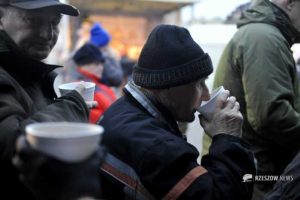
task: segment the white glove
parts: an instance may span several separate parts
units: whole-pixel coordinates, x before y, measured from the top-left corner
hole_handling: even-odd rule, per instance
[[[239,110],[240,106],[235,97],[231,96],[229,98],[229,92],[230,91],[227,90],[218,96],[216,109],[212,119],[209,121],[201,115],[199,115],[200,121],[200,123],[204,129],[205,133],[211,137],[214,137],[215,135],[222,134],[226,134],[241,137],[242,131],[243,116]]]

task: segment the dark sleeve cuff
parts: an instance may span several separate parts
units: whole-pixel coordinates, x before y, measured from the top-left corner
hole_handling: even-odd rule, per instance
[[[231,135],[225,134],[219,134],[215,136],[212,139],[212,144],[217,143],[229,142],[232,143],[238,143],[242,145],[244,147],[248,149],[249,147],[250,149],[250,146],[246,141],[239,137]]]
[[[70,100],[76,102],[76,104],[81,105],[88,114],[89,112],[89,110],[85,102],[85,101],[81,95],[75,90],[71,91],[57,99],[61,99]]]

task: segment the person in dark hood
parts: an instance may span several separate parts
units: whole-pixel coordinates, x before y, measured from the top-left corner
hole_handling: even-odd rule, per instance
[[[300,41],[300,2],[295,0],[257,0],[248,10],[244,12],[238,24],[238,30],[226,47],[220,60],[215,76],[214,87],[222,85],[230,90],[240,103],[241,107],[241,111],[244,117],[245,121],[243,125],[243,138],[250,143],[257,159],[258,175],[280,175],[299,150],[300,130],[300,105],[299,90],[296,67],[291,48],[293,44]],[[270,181],[256,181],[255,186],[253,200],[263,199],[264,194],[273,187],[274,182]]]
[[[57,121],[87,122],[89,110],[81,95],[83,88],[79,88],[58,99],[55,93],[53,86],[54,79],[56,75],[53,70],[59,66],[45,64],[42,60],[48,56],[57,41],[59,31],[58,27],[62,17],[62,14],[76,16],[80,13],[74,6],[64,4],[57,0],[0,0],[0,109],[0,185],[1,189],[0,194],[2,198],[13,199],[31,200],[35,198],[25,185],[19,180],[18,172],[12,164],[12,159],[16,152],[15,147],[16,140],[19,136],[24,135],[24,129],[26,125],[34,122]]]
[[[122,192],[133,199],[165,199],[242,200],[251,199],[253,183],[242,183],[244,174],[255,174],[254,159],[248,145],[240,138],[242,123],[242,119],[238,104],[234,97],[229,97],[229,90],[222,93],[218,99],[218,107],[214,114],[213,119],[209,120],[202,116],[201,123],[205,131],[213,140],[209,155],[202,158],[201,165],[196,162],[199,154],[195,147],[187,143],[185,136],[180,131],[177,122],[194,122],[196,109],[200,106],[202,101],[208,101],[210,97],[205,81],[213,69],[210,58],[192,38],[187,29],[173,25],[159,25],[151,32],[142,50],[137,64],[133,69],[132,80],[124,87],[124,96],[117,100],[104,114],[99,124],[104,127],[103,143],[107,148],[109,155],[101,168],[104,175],[116,178],[117,183],[102,181],[103,191],[103,197],[110,199],[125,199]]]

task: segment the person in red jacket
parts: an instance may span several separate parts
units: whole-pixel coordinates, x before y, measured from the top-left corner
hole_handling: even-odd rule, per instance
[[[116,100],[116,96],[113,90],[109,87],[101,82],[101,78],[103,73],[104,67],[103,62],[104,64],[104,58],[101,52],[97,47],[90,43],[86,43],[74,54],[73,59],[77,66],[78,77],[77,78],[78,80],[82,80],[90,82],[94,82],[96,84],[94,100],[99,104],[93,109],[91,109],[89,121],[92,123],[96,123],[106,109]]]

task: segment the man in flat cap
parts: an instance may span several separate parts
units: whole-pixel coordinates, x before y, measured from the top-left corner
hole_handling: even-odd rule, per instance
[[[40,61],[47,57],[56,43],[59,32],[58,26],[62,18],[62,14],[76,16],[79,14],[78,10],[70,5],[64,4],[57,0],[0,0],[0,187],[0,191],[1,199],[5,198],[13,200],[29,200],[35,199],[29,191],[19,180],[17,171],[12,165],[12,158],[15,153],[15,148],[16,138],[24,133],[24,128],[27,124],[35,122],[52,121],[63,121],[84,122],[88,122],[88,108],[84,101],[80,95],[81,90],[71,92],[60,98],[57,99],[52,85],[56,74],[52,71],[59,66],[45,64]]]

